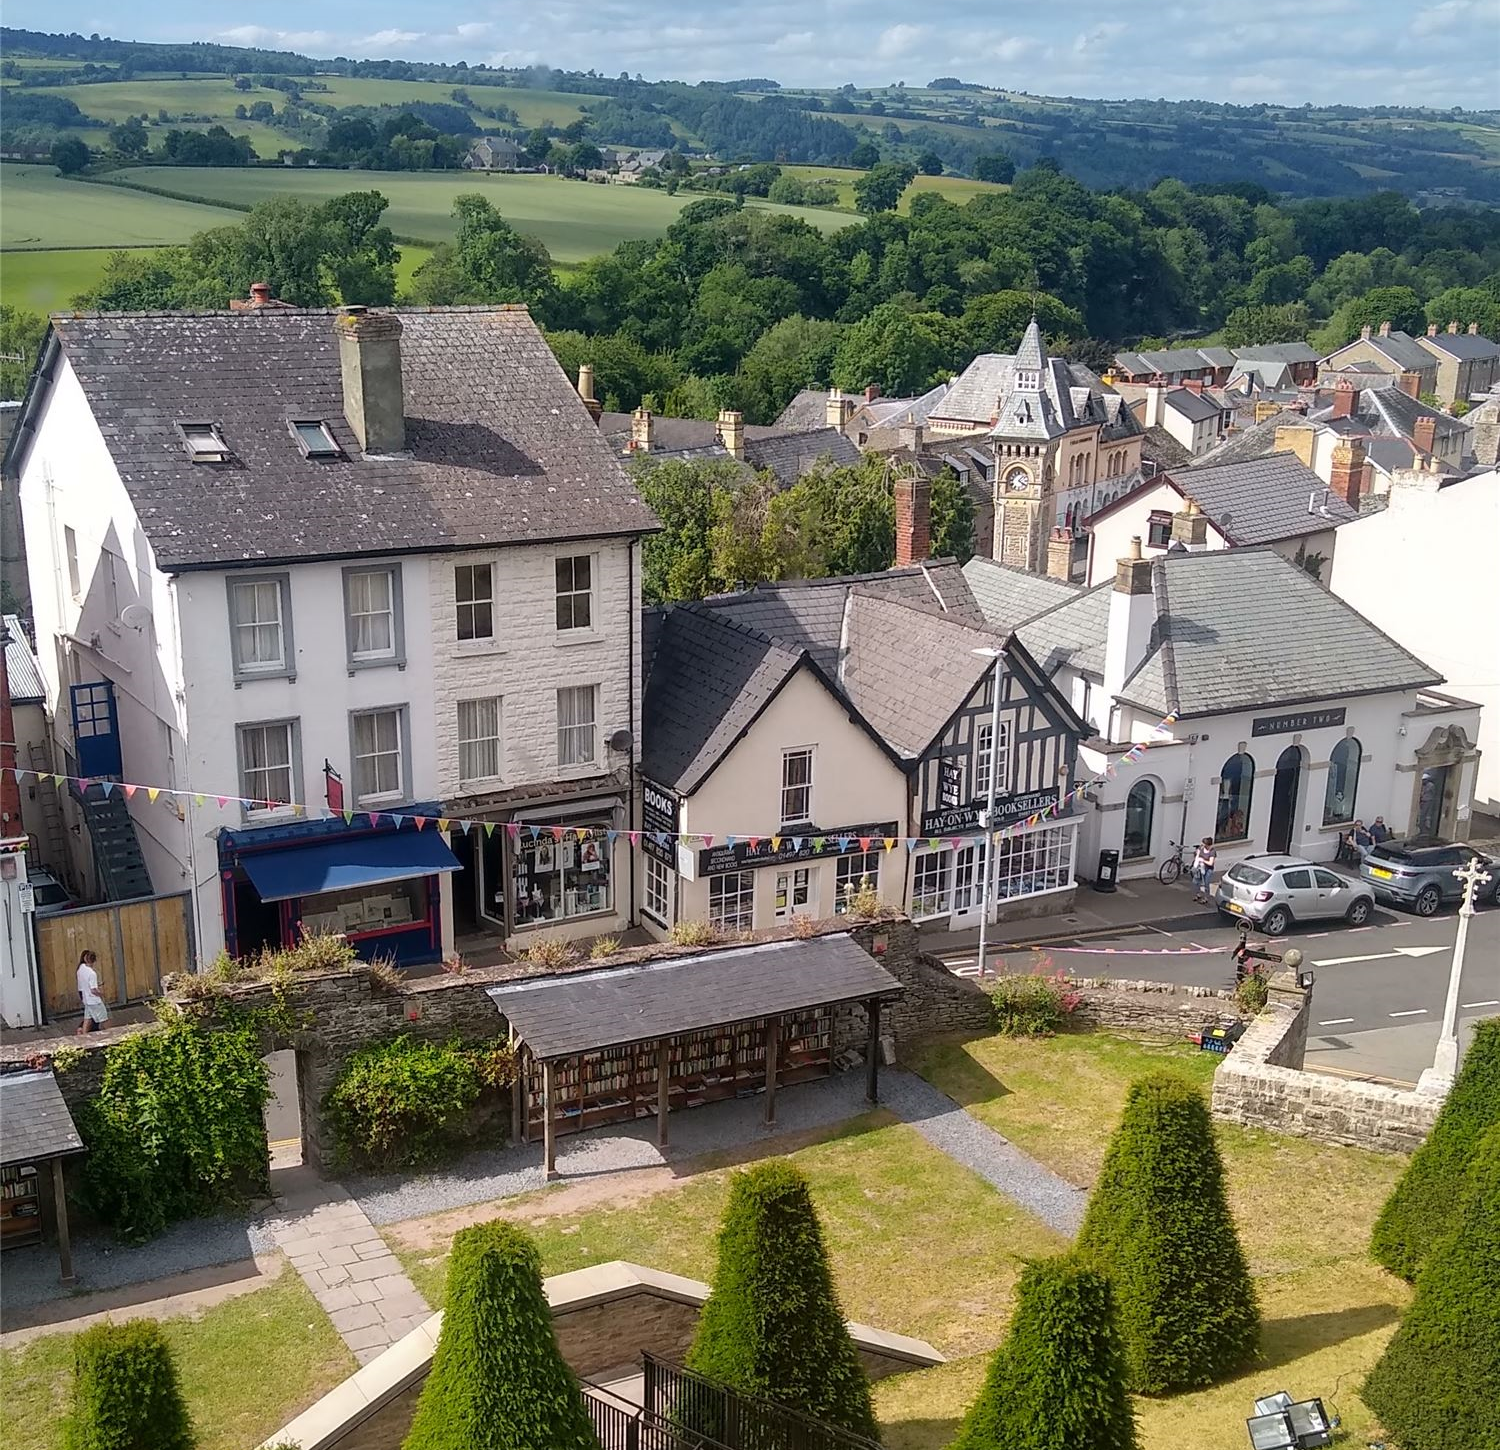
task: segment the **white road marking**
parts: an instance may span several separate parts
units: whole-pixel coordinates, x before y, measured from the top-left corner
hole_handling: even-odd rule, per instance
[[[1500,999],[1492,999],[1492,1000],[1460,1004],[1466,1010],[1495,1006],[1500,1006]]]
[[[1352,1018],[1346,1018],[1342,1019],[1331,1019],[1319,1022],[1319,1026],[1326,1026],[1345,1025],[1356,1021]]]
[[[1315,961],[1314,966],[1326,967],[1402,957],[1418,959],[1443,952],[1449,948],[1442,946],[1422,946],[1420,947],[1397,947],[1392,952],[1362,955]]]
[[[1411,1009],[1400,1012],[1393,1012],[1388,1014],[1389,1017],[1394,1018],[1407,1017],[1417,1015],[1425,1015],[1429,1009]]]

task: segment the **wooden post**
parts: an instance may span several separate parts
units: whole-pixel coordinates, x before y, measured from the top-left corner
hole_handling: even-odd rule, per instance
[[[529,1115],[526,1100],[527,1061],[524,1052],[517,1051],[514,1056],[516,1075],[512,1085],[511,1122],[511,1143],[519,1143],[527,1140],[526,1124]]]
[[[58,1248],[60,1264],[60,1279],[63,1284],[72,1284],[75,1279],[72,1260],[63,1168],[63,1159],[54,1157],[52,1165],[55,1219],[58,1238]]]
[[[878,1082],[880,1047],[880,1000],[875,998],[866,1002],[867,1021],[868,1027],[866,1053],[866,1100],[872,1104],[878,1102]]]
[[[660,1147],[665,1148],[668,1143],[669,1087],[670,1059],[670,1039],[664,1037],[660,1042],[658,1051],[657,1140]]]
[[[776,1015],[768,1019],[766,1030],[766,1096],[765,1123],[772,1126],[775,1122],[775,1101],[781,1019]]]
[[[554,1062],[550,1059],[543,1062],[543,1120],[544,1176],[548,1181],[556,1177],[556,1126],[555,1119],[557,1106]]]

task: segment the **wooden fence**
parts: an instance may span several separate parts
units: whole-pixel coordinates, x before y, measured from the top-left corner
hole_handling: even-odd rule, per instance
[[[193,937],[188,893],[179,893],[97,905],[34,918],[44,1011],[50,1020],[80,1012],[76,972],[82,950],[94,950],[101,991],[112,1008],[159,995],[164,977],[192,969]]]

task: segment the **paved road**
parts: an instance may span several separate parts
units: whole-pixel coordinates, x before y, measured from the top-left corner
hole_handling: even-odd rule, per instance
[[[1297,946],[1316,972],[1307,1066],[1410,1083],[1432,1059],[1440,1028],[1458,920],[1453,909],[1427,920],[1378,908],[1369,925],[1354,930],[1333,922],[1297,928],[1270,947],[1278,952]],[[990,965],[1014,972],[1034,970],[1041,952],[1053,967],[1075,974],[1220,987],[1233,986],[1234,968],[1229,954],[1238,934],[1212,911],[1195,907],[1191,913],[1106,933],[1088,933],[998,953]],[[1471,923],[1460,992],[1460,1043],[1465,1046],[1475,1020],[1500,1014],[1500,910],[1492,908],[1478,912]],[[974,975],[977,970],[973,948],[943,954],[957,974]]]

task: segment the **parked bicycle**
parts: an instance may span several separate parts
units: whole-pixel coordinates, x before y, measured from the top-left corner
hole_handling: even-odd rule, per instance
[[[1172,853],[1162,863],[1158,872],[1159,879],[1163,885],[1171,885],[1178,881],[1186,868],[1183,843],[1171,841]]]

